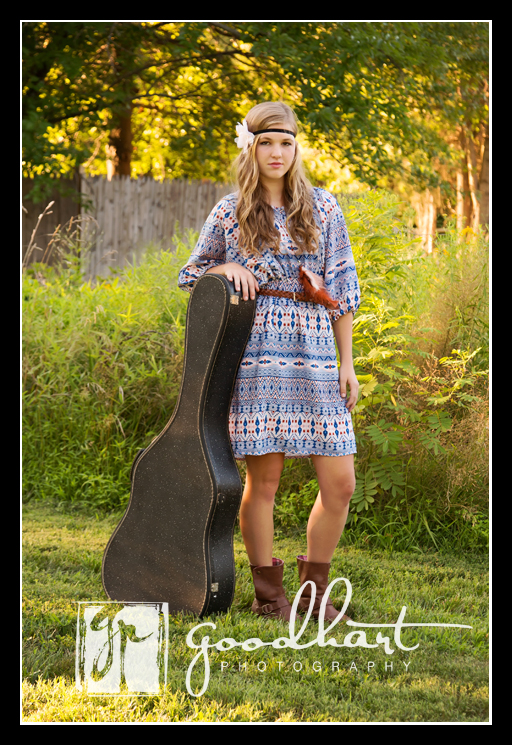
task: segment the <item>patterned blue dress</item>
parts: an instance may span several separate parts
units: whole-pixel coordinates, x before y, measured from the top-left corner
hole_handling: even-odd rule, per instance
[[[281,236],[279,253],[268,249],[260,256],[244,257],[238,248],[238,224],[236,220],[236,194],[230,194],[216,205],[207,219],[188,262],[180,271],[177,286],[190,293],[196,280],[210,268],[235,261],[254,273],[261,289],[266,288],[301,292],[303,288],[298,278],[300,264],[323,277],[330,296],[338,302],[338,309],[330,310],[320,304],[258,294],[255,319],[236,379],[229,416],[229,431],[234,457],[245,461],[245,456],[281,452],[286,458],[305,457],[315,454],[326,456],[341,456],[357,452],[351,417],[341,396],[335,342],[331,321],[350,311],[355,313],[360,303],[360,288],[344,217],[335,197],[323,189],[314,188],[315,219],[321,231],[318,253],[299,253],[287,230],[285,208],[274,208],[275,224]]]

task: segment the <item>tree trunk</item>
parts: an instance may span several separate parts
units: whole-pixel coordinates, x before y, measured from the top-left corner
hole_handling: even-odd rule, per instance
[[[111,130],[109,138],[109,142],[106,147],[107,155],[107,176],[109,181],[115,175],[131,176],[131,159],[133,150],[132,133],[132,108],[130,107],[125,113],[115,118],[116,123]]]
[[[480,223],[480,203],[478,197],[479,186],[478,179],[477,159],[475,145],[471,133],[466,137],[467,147],[466,152],[467,156],[468,176],[470,190],[470,194],[472,206],[472,215],[471,226],[475,233]]]
[[[486,125],[484,138],[485,137],[479,181],[480,185],[480,225],[489,225],[489,144],[488,129]]]
[[[462,230],[465,226],[465,188],[465,158],[462,157],[456,174],[456,222],[457,230]]]
[[[464,227],[470,227],[476,232],[479,226],[488,224],[489,218],[489,146],[487,125],[483,125],[476,142],[470,129],[461,128],[459,142],[464,154],[465,164],[463,171],[464,181],[464,214],[466,218]],[[462,191],[460,187],[462,179],[460,172],[457,172],[457,227],[461,222]]]
[[[435,202],[434,193],[429,189],[427,189],[426,194],[425,206],[426,214],[426,235],[425,250],[430,255],[433,251],[435,234],[436,232],[437,214],[437,210]]]
[[[422,240],[422,246],[425,253],[431,254],[433,251],[437,219],[437,202],[436,195],[432,190],[428,189],[423,193],[414,195],[412,201],[416,211],[417,219],[417,234]]]

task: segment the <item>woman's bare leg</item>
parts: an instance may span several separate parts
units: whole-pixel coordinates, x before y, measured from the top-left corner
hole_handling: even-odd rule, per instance
[[[240,509],[240,528],[250,563],[256,566],[271,566],[274,530],[273,517],[274,501],[284,464],[284,453],[271,453],[265,455],[255,456],[246,455],[247,476]]]
[[[343,531],[348,513],[350,500],[355,488],[354,455],[340,456],[327,456],[311,455],[317,474],[319,486],[319,492],[309,518],[307,529],[307,557],[309,562],[330,563]]]

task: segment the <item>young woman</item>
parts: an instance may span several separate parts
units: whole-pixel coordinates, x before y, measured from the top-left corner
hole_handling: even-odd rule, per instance
[[[253,107],[237,130],[236,142],[242,151],[236,161],[238,191],[222,199],[210,213],[188,262],[179,273],[178,286],[190,292],[197,279],[208,271],[225,275],[246,300],[257,298],[256,315],[236,380],[229,417],[229,431],[234,456],[247,462],[247,476],[240,511],[240,526],[251,567],[255,589],[254,613],[289,620],[291,607],[282,585],[283,561],[272,556],[274,500],[286,458],[311,457],[318,476],[319,492],[307,524],[307,554],[297,556],[300,584],[313,579],[317,590],[313,616],[318,617],[320,603],[326,590],[331,559],[343,531],[355,485],[354,458],[356,447],[350,414],[358,399],[358,384],[352,361],[352,318],[360,303],[360,290],[345,221],[336,199],[322,188],[312,188],[306,179],[296,138],[298,127],[294,112],[282,102],[266,102]],[[335,618],[337,612],[328,598],[325,619]],[[305,590],[298,609],[309,608],[310,593]],[[338,370],[335,339],[342,363]]]

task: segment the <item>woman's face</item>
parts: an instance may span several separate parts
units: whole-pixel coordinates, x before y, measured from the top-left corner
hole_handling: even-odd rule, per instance
[[[269,132],[260,135],[259,140],[256,146],[256,157],[261,177],[271,179],[278,179],[283,178],[290,168],[294,159],[296,144],[294,136],[276,132]],[[278,129],[291,129],[290,125],[284,122],[274,126]]]

